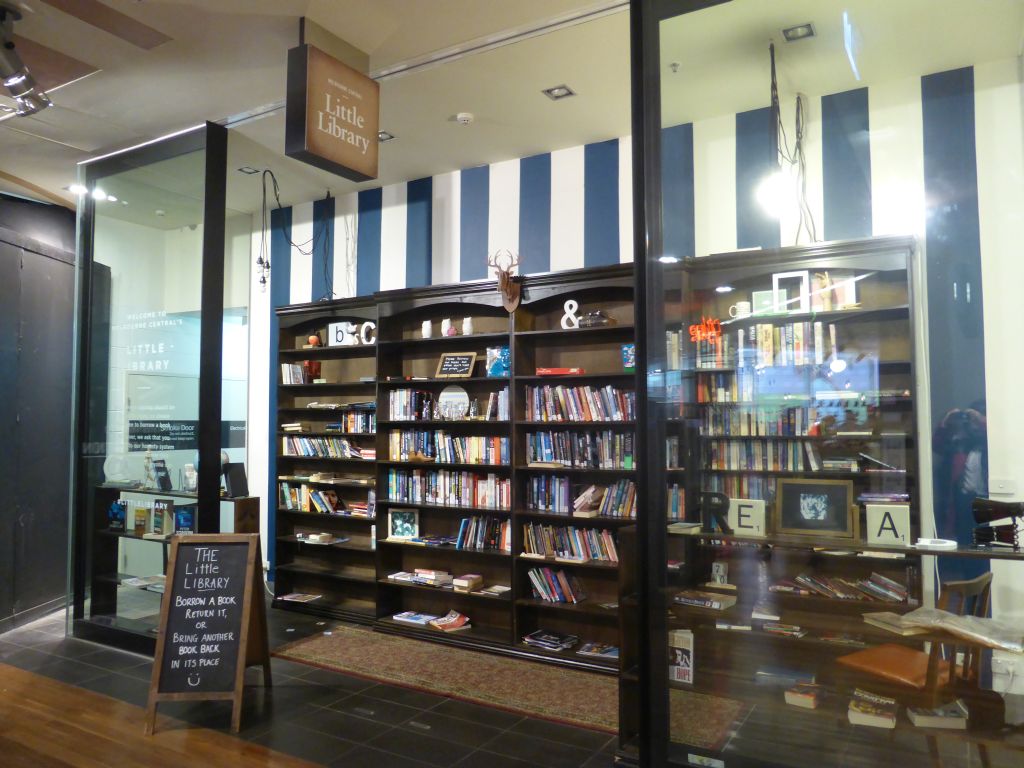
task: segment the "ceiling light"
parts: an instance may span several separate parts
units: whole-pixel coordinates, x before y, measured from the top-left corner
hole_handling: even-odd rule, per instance
[[[389,141],[394,140],[396,137],[388,132],[383,130],[378,132],[378,142],[383,143]]]
[[[570,97],[576,95],[574,91],[568,86],[564,84],[545,89],[541,92],[553,100],[558,100]]]
[[[670,255],[663,255],[658,257],[658,261],[665,264],[672,264],[679,263],[680,261],[679,257],[674,256]]]
[[[162,217],[166,216],[166,211],[162,209],[156,209],[154,212],[157,217]]]
[[[116,196],[112,195],[107,195],[106,200],[109,202],[118,202],[118,198]]]
[[[724,294],[732,292],[735,289],[731,286],[727,285],[720,285],[715,288],[716,292]]]
[[[244,166],[237,169],[238,172],[248,175],[253,175],[259,173],[259,170],[250,166]]]
[[[798,25],[788,28],[782,30],[783,37],[787,42],[791,42],[812,37],[816,34],[815,33],[812,23],[808,22],[803,24]]]
[[[102,201],[106,200],[107,196],[106,192],[102,188],[97,186],[92,191],[91,195],[93,199],[98,201]]]
[[[22,18],[21,10],[8,0],[0,0],[0,80],[16,103],[18,115],[31,115],[51,105],[51,101],[37,84],[17,52],[13,38],[14,23]]]
[[[832,372],[837,373],[841,373],[846,370],[847,366],[847,362],[841,358],[836,358],[829,363],[829,367]]]
[[[64,188],[68,191],[73,194],[81,196],[87,193],[88,189],[84,185],[76,183],[74,183]]]

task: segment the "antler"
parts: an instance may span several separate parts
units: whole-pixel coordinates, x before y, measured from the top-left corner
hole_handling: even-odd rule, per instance
[[[487,260],[488,266],[492,267],[499,272],[510,272],[513,268],[518,266],[520,262],[520,258],[518,254],[513,255],[511,251],[504,249],[496,251],[493,255],[489,255]],[[502,266],[499,262],[504,260],[508,260],[508,266]]]

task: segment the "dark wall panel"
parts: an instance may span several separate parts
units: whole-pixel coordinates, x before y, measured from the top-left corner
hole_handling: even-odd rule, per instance
[[[72,259],[76,249],[75,241],[76,223],[74,211],[61,206],[24,200],[0,194],[0,228],[12,230],[23,236],[40,242],[52,248],[65,252]]]
[[[14,528],[17,511],[14,496],[17,472],[15,467],[16,447],[10,436],[14,434],[16,413],[14,393],[16,388],[17,354],[17,334],[19,307],[19,289],[20,249],[0,240],[0,623],[14,613],[14,563],[13,550]]]
[[[24,250],[20,286],[20,364],[17,369],[15,398],[18,414],[15,444],[17,452],[16,519],[14,563],[15,612],[19,612],[36,607],[61,596],[65,592],[67,569],[68,472],[70,459],[69,429],[70,425],[72,340],[74,293],[74,267],[66,262]]]

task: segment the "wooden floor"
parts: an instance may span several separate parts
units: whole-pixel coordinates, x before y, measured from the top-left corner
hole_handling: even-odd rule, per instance
[[[156,735],[149,737],[143,735],[144,709],[0,663],[0,764],[7,768],[134,768],[179,768],[184,765],[203,766],[273,766],[277,768],[309,768],[312,764],[222,733],[189,725],[158,715]]]

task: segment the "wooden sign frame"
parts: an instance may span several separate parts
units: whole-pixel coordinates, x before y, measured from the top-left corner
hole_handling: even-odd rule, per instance
[[[256,566],[258,562],[262,565],[259,534],[189,534],[184,536],[177,535],[170,538],[165,583],[145,720],[145,735],[154,734],[157,704],[162,701],[232,700],[231,731],[238,734],[240,727],[245,668],[260,664],[263,668],[264,687],[271,687],[272,683],[266,613],[262,578]],[[166,642],[166,635],[172,600],[178,550],[180,544],[247,544],[245,584],[242,601],[241,625],[233,689],[229,691],[213,691],[161,693],[159,689]]]
[[[441,379],[462,378],[472,378],[475,365],[478,354],[475,352],[446,352],[441,354],[435,375],[435,378]],[[470,358],[469,367],[467,373],[447,374],[443,374],[442,372],[446,359],[450,357]]]

